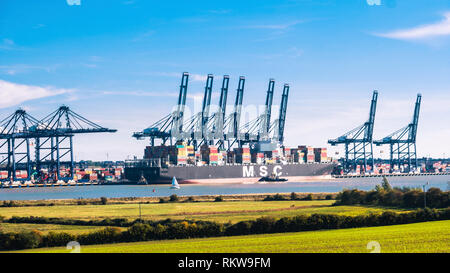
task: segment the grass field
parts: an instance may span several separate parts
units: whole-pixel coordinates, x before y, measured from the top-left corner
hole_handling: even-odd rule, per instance
[[[160,220],[169,218],[174,219],[185,219],[206,220],[220,222],[236,222],[244,220],[250,220],[266,216],[271,216],[277,218],[282,217],[293,216],[301,214],[322,213],[346,215],[351,216],[372,213],[376,213],[386,211],[382,208],[357,206],[331,206],[334,200],[317,200],[313,201],[249,201],[215,202],[173,203],[166,203],[160,204],[156,203],[146,204],[141,204],[142,219],[155,220]],[[13,216],[38,216],[79,219],[90,220],[88,219],[122,218],[135,219],[139,217],[139,204],[113,204],[111,205],[78,205],[18,207],[0,207],[0,215],[9,218]]]
[[[334,230],[288,233],[242,236],[196,239],[155,241],[151,242],[128,243],[101,245],[81,246],[81,252],[85,253],[92,252],[143,252],[147,253],[176,252],[218,252],[230,253],[247,252],[265,253],[270,252],[280,253],[293,252],[306,252],[310,253],[321,252],[344,252],[348,253],[359,252],[371,252],[367,248],[367,244],[372,241],[377,241],[381,246],[380,252],[450,252],[450,220],[446,221],[441,221],[389,226]],[[18,252],[69,252],[64,248],[51,248],[27,250]]]
[[[45,234],[51,231],[58,232],[64,232],[76,235],[86,233],[92,232],[103,229],[106,227],[92,226],[87,226],[67,225],[45,224],[38,224],[16,223],[0,223],[0,232],[6,233],[11,232],[30,231],[37,230]],[[125,230],[125,228],[122,229]]]

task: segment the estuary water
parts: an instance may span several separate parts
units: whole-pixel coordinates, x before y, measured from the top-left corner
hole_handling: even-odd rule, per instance
[[[309,181],[269,183],[237,184],[198,185],[181,185],[181,188],[177,190],[170,189],[170,185],[106,185],[45,187],[0,188],[0,200],[34,200],[57,199],[90,198],[109,197],[107,198],[122,197],[158,197],[169,196],[174,193],[180,196],[211,195],[243,194],[266,193],[286,193],[293,192],[316,193],[320,192],[327,193],[339,192],[343,189],[353,189],[368,190],[373,189],[376,185],[381,183],[382,178],[378,177],[376,178],[357,178],[335,179],[316,181]],[[438,175],[434,176],[387,177],[392,187],[421,187],[428,181],[427,188],[432,187],[436,187],[442,190],[450,190],[450,175]]]

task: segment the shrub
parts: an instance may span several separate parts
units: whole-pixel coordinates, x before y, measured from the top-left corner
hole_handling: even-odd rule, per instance
[[[108,227],[101,230],[85,234],[78,235],[76,240],[81,244],[97,244],[112,243],[121,242],[122,233],[120,229],[121,228],[113,227]]]
[[[392,191],[392,188],[387,179],[386,176],[383,176],[382,187],[385,191]]]
[[[222,202],[223,201],[223,197],[222,196],[218,196],[214,198],[216,199],[213,201],[218,202]]]
[[[337,195],[335,205],[352,205],[356,204],[390,206],[396,207],[417,208],[424,206],[424,194],[420,189],[402,188],[403,189],[397,188],[391,189],[387,182],[383,184],[383,188],[377,185],[376,189],[368,192],[356,190],[344,190]],[[450,206],[449,195],[450,197],[450,191],[444,192],[437,188],[431,188],[426,192],[427,207],[434,208],[445,208]]]
[[[82,199],[83,198],[79,198],[77,201],[77,205],[87,205],[88,202],[87,201]]]
[[[301,199],[304,200],[313,200],[313,198],[312,194],[308,194],[308,195]]]
[[[159,201],[159,203],[167,203],[167,200],[163,198],[160,198]]]
[[[278,193],[272,196],[269,195],[265,197],[263,201],[282,201],[286,200],[286,198]]]
[[[169,199],[170,202],[178,202],[179,200],[178,196],[176,194],[172,194]]]
[[[193,197],[191,196],[189,196],[186,201],[187,202],[194,202],[195,201]]]
[[[42,236],[39,232],[35,231],[29,231],[25,232],[0,234],[0,249],[7,250],[28,249],[37,247],[41,244],[42,240]]]
[[[101,197],[100,199],[100,203],[103,205],[106,205],[108,201],[109,200],[105,197]]]
[[[47,247],[62,246],[67,245],[68,242],[73,241],[75,240],[75,236],[71,234],[63,232],[61,232],[57,233],[52,231],[47,234],[47,235],[43,237],[43,240],[42,245]]]
[[[290,196],[291,200],[297,200],[298,199],[298,195],[294,192],[292,192]]]
[[[325,198],[325,200],[332,200],[333,199],[332,195],[326,195]]]
[[[17,207],[20,205],[13,200],[7,200],[3,201],[3,202],[1,206],[4,207]]]

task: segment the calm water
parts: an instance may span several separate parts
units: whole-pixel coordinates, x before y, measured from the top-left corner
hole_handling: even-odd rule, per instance
[[[337,192],[343,189],[355,189],[368,190],[373,189],[376,185],[381,183],[382,178],[353,178],[351,179],[338,179],[316,182],[300,182],[256,184],[206,185],[181,185],[181,189],[175,190],[170,189],[168,185],[123,185],[52,187],[0,189],[0,200],[32,200],[55,199],[90,198],[98,198],[104,196],[109,198],[116,197],[127,197],[168,196],[174,193],[178,195],[212,195],[266,193],[303,192]],[[428,176],[406,177],[394,177],[388,178],[391,185],[401,187],[405,186],[410,187],[421,187],[425,182],[429,182],[429,187],[437,187],[443,190],[450,190],[450,175],[445,176]]]

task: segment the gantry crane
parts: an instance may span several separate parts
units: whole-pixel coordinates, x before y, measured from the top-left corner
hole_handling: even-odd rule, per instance
[[[240,128],[240,123],[242,107],[244,91],[245,83],[245,77],[240,75],[239,79],[233,111],[230,115],[225,122],[224,131],[225,132],[224,138],[227,143],[227,149],[229,152],[235,143],[240,143],[239,141],[241,137]]]
[[[209,140],[208,123],[210,119],[209,114],[211,99],[213,83],[213,75],[208,73],[205,87],[201,111],[194,115],[185,123],[184,128],[186,128],[186,136],[188,144],[192,144],[195,150],[202,144],[205,143]]]
[[[264,108],[263,113],[253,120],[249,122],[244,125],[245,131],[243,134],[244,138],[240,140],[241,144],[248,143],[253,143],[261,141],[268,141],[269,137],[271,112],[275,82],[274,78],[269,80],[268,89],[266,95],[266,100]]]
[[[368,160],[373,170],[374,165],[373,150],[373,132],[378,94],[376,90],[373,93],[368,121],[354,129],[339,137],[328,141],[328,143],[334,146],[341,144],[345,144],[345,157],[343,167],[344,171],[348,172],[352,169],[355,170],[357,165],[362,165],[365,171],[367,172]]]
[[[18,109],[12,114],[0,122],[0,170],[8,170],[7,180],[16,180],[16,170],[27,170],[27,179],[29,179],[31,171],[32,161],[30,153],[30,146],[32,138],[30,129],[36,127],[40,122],[35,118],[26,113],[26,111],[22,109]]]
[[[37,174],[43,165],[47,166],[50,172],[55,174],[54,180],[64,179],[68,180],[73,178],[74,163],[73,156],[73,143],[72,138],[75,134],[109,132],[116,132],[116,129],[109,129],[92,122],[72,111],[66,106],[62,106],[43,119],[39,120],[27,114],[24,110],[20,109],[2,121],[0,123],[0,155],[3,156],[0,162],[0,169],[4,169],[8,170],[8,180],[19,180],[16,177],[16,170],[27,170],[27,178],[21,178],[20,180],[30,180],[33,168]],[[70,174],[62,179],[60,169],[61,165],[68,165],[70,168]],[[35,161],[32,160],[31,151],[30,147],[34,139],[35,149]]]
[[[67,106],[62,105],[56,110],[45,117],[34,127],[30,130],[32,134],[30,136],[34,137],[36,142],[35,151],[35,158],[36,170],[38,173],[43,165],[47,166],[50,172],[55,174],[54,180],[66,180],[73,179],[74,171],[73,140],[73,136],[77,134],[96,133],[100,133],[107,132],[112,133],[118,131],[115,129],[109,129],[101,126],[89,120],[74,112]],[[62,177],[60,170],[61,165],[70,167],[70,172],[68,176]]]
[[[183,133],[183,126],[184,112],[186,103],[189,73],[183,72],[180,87],[177,107],[175,111],[167,115],[150,126],[142,131],[133,133],[133,137],[137,139],[150,138],[150,143],[153,147],[155,144],[155,139],[160,139],[164,145],[168,140],[172,146],[173,139],[177,140],[181,140],[185,137]]]
[[[212,137],[208,139],[213,142],[216,140],[219,148],[224,149],[224,130],[226,114],[226,106],[228,93],[229,79],[229,75],[224,75],[223,78],[221,91],[219,101],[218,108],[216,112],[210,118],[212,125],[207,127],[211,129],[211,133]]]
[[[410,172],[416,170],[418,166],[417,160],[416,147],[416,139],[419,116],[422,95],[419,93],[417,96],[415,104],[412,122],[405,127],[398,130],[386,137],[380,140],[374,142],[377,146],[384,145],[390,145],[390,170],[392,171],[395,165],[397,165],[400,171],[401,168],[400,165],[407,164],[405,171]]]
[[[287,109],[287,106],[289,94],[289,84],[285,84],[283,90],[280,106],[278,119],[276,119],[271,127],[274,132],[273,133],[273,137],[272,139],[276,142],[283,144],[284,138],[284,132]]]

